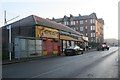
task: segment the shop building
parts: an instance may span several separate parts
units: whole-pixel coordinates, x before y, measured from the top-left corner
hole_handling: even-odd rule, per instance
[[[83,36],[82,34],[62,24],[53,21],[47,20],[49,19],[44,19],[40,17],[33,15],[27,17],[10,24],[6,25],[2,27],[2,45],[3,58],[7,58],[7,60],[10,54],[8,53],[11,52],[12,59],[16,58],[20,59],[21,58],[34,57],[47,55],[60,54],[62,53],[67,46],[74,45],[84,44],[85,40],[84,42]],[[11,39],[11,43],[9,43],[9,29],[6,28],[10,26],[11,26]],[[87,40],[86,42],[88,42]]]

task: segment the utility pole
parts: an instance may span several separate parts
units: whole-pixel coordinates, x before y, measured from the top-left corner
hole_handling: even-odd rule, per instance
[[[6,9],[4,12],[4,25],[8,24],[7,23],[6,18]]]
[[[9,25],[8,24],[7,28],[9,31],[9,59],[11,62],[11,56],[12,48],[13,44],[12,46],[12,41],[11,38],[12,40],[11,35],[12,31],[11,33],[11,27],[13,26]],[[5,9],[4,16],[4,25],[7,25],[7,22],[11,21],[16,18],[20,16],[17,16],[9,20],[6,20],[6,11]]]
[[[9,59],[11,62],[11,53],[12,49],[11,36],[11,25],[9,25],[7,29],[9,29]]]

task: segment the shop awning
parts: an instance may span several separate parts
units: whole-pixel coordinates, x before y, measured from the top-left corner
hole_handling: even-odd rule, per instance
[[[82,39],[85,41],[83,42],[89,42],[88,37],[84,37],[83,35]]]
[[[68,36],[60,36],[60,39],[63,40],[69,40],[74,41],[78,41],[78,40]]]
[[[83,42],[85,41],[80,37],[79,36],[78,41]]]

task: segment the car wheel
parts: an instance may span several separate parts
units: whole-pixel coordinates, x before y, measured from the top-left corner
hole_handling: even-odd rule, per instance
[[[102,48],[102,51],[104,51],[104,48]]]
[[[76,55],[76,53],[74,52],[70,54],[72,55],[70,56]]]
[[[76,52],[75,50],[73,55],[77,55],[77,50]]]
[[[65,54],[65,56],[68,56],[68,54]]]
[[[71,54],[69,53],[65,53],[65,56],[69,56]]]
[[[83,54],[83,51],[80,53]]]
[[[79,52],[81,51],[76,51],[76,55],[79,55]]]

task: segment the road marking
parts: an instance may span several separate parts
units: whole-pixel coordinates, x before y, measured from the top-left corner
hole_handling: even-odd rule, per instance
[[[38,75],[31,77],[32,78],[37,78],[43,75],[54,72],[55,71],[62,69],[64,67],[60,67],[58,68],[57,68],[53,70],[51,70],[47,72],[42,73]]]

